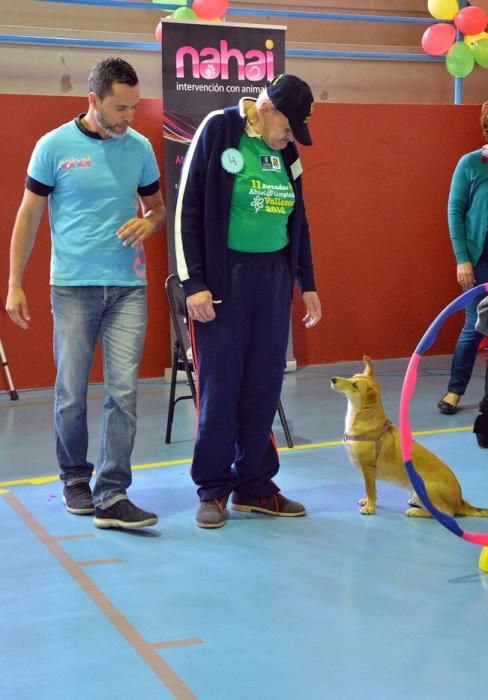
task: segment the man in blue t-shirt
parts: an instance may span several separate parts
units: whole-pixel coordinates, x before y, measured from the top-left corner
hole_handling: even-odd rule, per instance
[[[156,524],[158,517],[135,506],[126,495],[131,482],[130,459],[136,431],[136,402],[138,369],[146,330],[146,274],[143,241],[162,226],[166,215],[159,184],[159,171],[153,150],[148,140],[130,127],[139,99],[138,78],[133,68],[120,58],[108,58],[98,62],[91,71],[88,82],[88,112],[44,135],[36,144],[28,168],[24,196],[17,215],[11,242],[9,287],[6,308],[12,320],[23,329],[29,328],[30,316],[26,296],[22,288],[23,273],[35,240],[41,216],[48,200],[51,234],[51,300],[54,325],[54,357],[57,370],[55,390],[55,432],[57,457],[64,486],[63,501],[68,512],[80,515],[93,514],[96,527],[137,528]],[[87,390],[94,349],[99,338],[102,346],[105,394],[101,423],[100,447],[93,494],[89,484],[95,466],[88,461]]]

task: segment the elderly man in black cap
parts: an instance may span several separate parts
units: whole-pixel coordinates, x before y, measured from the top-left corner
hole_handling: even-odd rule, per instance
[[[315,288],[309,231],[302,193],[302,169],[295,141],[307,146],[312,143],[308,127],[313,109],[313,95],[308,85],[295,75],[283,74],[271,81],[256,99],[242,98],[237,106],[210,113],[198,128],[187,154],[181,176],[175,219],[175,243],[178,271],[185,292],[198,380],[198,415],[197,434],[191,473],[201,499],[195,522],[201,528],[217,528],[226,524],[228,497],[234,510],[289,517],[306,515],[305,506],[282,495],[272,479],[279,470],[279,460],[271,428],[278,405],[285,365],[293,285],[296,280],[301,291],[306,311],[303,321],[308,329],[321,319],[321,306]]]

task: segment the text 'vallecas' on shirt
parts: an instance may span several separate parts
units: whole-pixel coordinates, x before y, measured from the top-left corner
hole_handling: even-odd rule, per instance
[[[238,150],[242,157],[240,170],[236,173],[233,186],[228,234],[228,249],[244,252],[274,252],[287,246],[289,242],[287,228],[288,218],[294,207],[295,195],[279,150],[272,149],[260,138],[249,134],[244,131],[240,140]]]
[[[30,160],[26,187],[38,195],[49,196],[49,212],[52,244],[50,281],[52,285],[67,286],[133,286],[146,284],[145,258],[143,246],[125,246],[116,236],[117,230],[130,219],[138,216],[138,194],[149,196],[159,191],[159,171],[152,147],[149,140],[131,128],[120,138],[103,139],[85,129],[78,118],[44,135],[37,143]]]

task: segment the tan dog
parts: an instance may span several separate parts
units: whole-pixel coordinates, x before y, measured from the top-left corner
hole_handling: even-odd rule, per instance
[[[363,356],[365,367],[364,372],[356,374],[349,378],[333,377],[330,384],[334,390],[345,395],[348,401],[344,440],[350,460],[359,467],[364,477],[366,497],[360,500],[361,513],[367,515],[375,513],[377,480],[389,481],[408,489],[412,489],[401,455],[399,431],[391,424],[386,415],[381,402],[381,391],[368,356]],[[488,509],[475,508],[463,500],[461,488],[454,473],[436,455],[414,441],[412,447],[412,461],[415,469],[423,479],[431,502],[439,510],[452,516],[471,516],[488,517]],[[414,517],[432,517],[414,492],[409,502],[411,506],[404,514]]]

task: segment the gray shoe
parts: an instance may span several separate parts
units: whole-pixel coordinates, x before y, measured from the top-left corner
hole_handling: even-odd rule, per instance
[[[279,493],[267,498],[252,498],[240,495],[233,491],[231,509],[246,512],[259,512],[275,516],[290,517],[297,517],[306,515],[306,510],[303,504],[289,499]]]
[[[92,498],[92,493],[88,481],[79,481],[69,486],[65,484],[63,491],[63,502],[67,511],[73,514],[80,515],[86,515],[93,514],[95,510]]]
[[[95,526],[104,529],[110,528],[137,529],[152,526],[158,523],[158,516],[154,513],[145,511],[137,507],[129,499],[124,499],[117,502],[108,508],[102,509],[97,507],[95,510],[95,516],[93,520]]]
[[[223,527],[226,523],[226,511],[227,497],[222,499],[217,499],[201,502],[196,514],[195,522],[198,527],[209,529]]]

